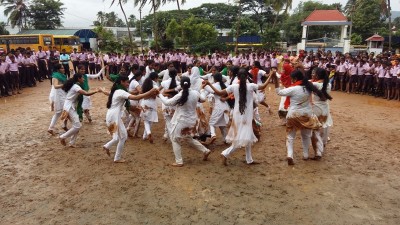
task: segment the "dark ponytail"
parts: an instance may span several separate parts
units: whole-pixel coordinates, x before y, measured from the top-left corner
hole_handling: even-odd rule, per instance
[[[215,82],[219,82],[220,86],[222,90],[226,89],[226,86],[222,79],[222,74],[220,73],[218,73],[214,75],[214,80]]]
[[[241,114],[242,115],[244,114],[246,109],[247,95],[247,74],[248,72],[244,69],[240,69],[238,74],[239,82],[240,80],[239,87],[239,111]]]
[[[237,66],[233,66],[229,68],[231,69],[230,70],[233,75],[232,76],[231,80],[230,85],[232,85],[233,81],[237,76],[240,69],[241,68]]]
[[[134,76],[128,81],[130,82],[135,79],[136,81],[138,77],[142,77],[143,75],[142,71],[141,70],[137,70],[134,74]]]
[[[169,68],[169,75],[171,79],[171,81],[168,89],[175,89],[177,87],[176,80],[177,72],[175,68],[171,68],[170,70]],[[176,96],[175,95],[179,92],[173,91],[175,92],[169,92],[170,97]]]
[[[323,101],[327,100],[326,99],[325,95],[308,80],[300,70],[296,70],[291,73],[291,77],[297,80],[298,81],[302,81],[302,83],[301,85],[305,87],[305,88],[310,94],[311,92],[317,95]]]
[[[158,76],[159,75],[155,72],[151,72],[148,78],[145,79],[142,85],[142,92],[145,93],[149,91],[153,88],[153,80],[157,78]]]
[[[325,70],[321,68],[317,68],[316,71],[316,75],[318,80],[323,80],[323,84],[322,89],[321,91],[326,98],[327,99],[332,100],[332,98],[327,92],[327,87],[329,83],[329,77],[326,70]]]
[[[189,93],[189,89],[191,84],[190,82],[190,78],[185,76],[181,79],[180,83],[182,88],[182,95],[178,101],[177,104],[181,106],[185,104],[188,99]]]
[[[78,79],[82,78],[83,75],[76,73],[72,78],[68,79],[64,85],[63,85],[62,89],[66,92],[67,92],[71,89],[74,84],[78,82]]]
[[[113,84],[112,89],[111,87],[110,93],[108,97],[107,105],[106,105],[108,109],[111,107],[113,95],[116,90],[117,90],[119,84],[120,86],[121,82],[121,81],[125,81],[129,79],[127,76],[118,76],[118,77]]]

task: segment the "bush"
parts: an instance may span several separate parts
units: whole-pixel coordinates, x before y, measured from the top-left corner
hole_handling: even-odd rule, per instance
[[[216,50],[221,51],[227,51],[228,49],[227,45],[224,43],[219,42],[216,40],[214,41],[209,41],[198,43],[200,44],[192,45],[190,48],[191,52],[215,52]]]

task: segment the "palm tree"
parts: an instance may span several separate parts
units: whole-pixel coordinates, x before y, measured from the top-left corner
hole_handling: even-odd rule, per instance
[[[158,38],[157,25],[156,11],[160,6],[162,2],[161,0],[134,0],[134,3],[135,7],[139,5],[140,9],[142,9],[144,5],[148,3],[152,6],[151,10],[153,10],[153,28],[154,38],[156,50],[158,53]]]
[[[266,0],[265,3],[265,4],[270,6],[276,13],[275,19],[273,24],[272,28],[275,28],[276,25],[278,20],[279,15],[282,10],[284,10],[284,13],[287,13],[290,8],[291,10],[293,1],[291,0]]]
[[[105,21],[105,16],[106,16],[104,12],[100,11],[97,13],[97,19],[102,27],[103,25],[104,27]]]
[[[17,26],[21,29],[25,27],[26,27],[28,8],[25,2],[27,2],[24,0],[0,0],[0,5],[5,6],[4,15],[8,17],[8,21],[13,29],[16,25]]]
[[[131,35],[130,29],[129,22],[124,9],[122,4],[124,4],[128,1],[126,0],[112,0],[110,7],[111,6],[117,1],[119,3],[117,3],[120,7],[125,19],[126,24],[128,31],[129,39],[131,47],[133,46],[132,33]]]

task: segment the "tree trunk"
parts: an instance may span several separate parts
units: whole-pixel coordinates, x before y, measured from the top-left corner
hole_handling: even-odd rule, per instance
[[[178,11],[180,11],[180,7],[179,0],[176,0],[178,9]]]
[[[240,27],[241,13],[242,15],[241,10],[242,12],[241,7],[241,0],[239,0],[239,6],[238,4],[239,8],[238,6],[239,11],[238,14],[238,18],[236,30],[236,38],[235,49],[235,53],[239,52],[238,51],[238,43],[239,31]]]
[[[140,20],[139,24],[140,28],[139,27],[140,31],[139,29],[140,34],[141,48],[141,53],[143,50],[143,42],[142,27],[142,6],[140,6],[139,11]]]
[[[155,0],[152,0],[153,14],[153,25],[154,39],[156,50],[157,53],[158,51],[158,43],[157,39],[158,39],[157,27],[156,23],[157,25],[156,13]]]
[[[126,22],[126,26],[127,26],[129,38],[130,44],[130,50],[133,50],[131,49],[133,46],[132,36],[131,34],[128,20],[126,16],[126,14],[124,10],[122,5],[121,0],[119,0],[119,3],[121,10],[122,11]]]
[[[389,30],[389,51],[393,50],[391,49],[392,41],[392,26],[391,15],[391,11],[390,0],[388,0],[388,5],[387,3],[388,10],[389,24],[388,22]]]

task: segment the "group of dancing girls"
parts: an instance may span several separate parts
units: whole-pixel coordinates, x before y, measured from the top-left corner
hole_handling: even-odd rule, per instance
[[[139,68],[134,66],[129,69],[123,66],[117,75],[106,73],[106,77],[114,83],[109,91],[99,88],[93,91],[89,91],[89,78],[98,78],[105,68],[97,74],[85,74],[84,66],[80,66],[78,71],[71,79],[67,80],[62,66],[56,66],[56,71],[53,77],[54,100],[56,107],[48,132],[53,135],[56,122],[61,118],[65,132],[58,137],[62,145],[67,145],[66,140],[70,137],[69,146],[74,147],[81,126],[80,107],[91,122],[89,110],[91,103],[89,96],[99,92],[108,95],[106,121],[107,128],[113,138],[104,145],[103,149],[107,155],[111,156],[111,147],[117,143],[117,147],[114,157],[114,162],[126,162],[122,157],[124,145],[129,135],[138,136],[139,125],[142,119],[144,126],[143,139],[153,143],[154,139],[151,129],[153,123],[158,121],[157,104],[157,96],[162,105],[162,112],[165,122],[164,140],[171,140],[175,161],[171,165],[177,167],[183,166],[181,147],[183,140],[189,144],[195,149],[203,153],[203,160],[207,160],[211,151],[207,147],[216,140],[216,129],[220,128],[223,141],[231,146],[221,152],[222,163],[228,166],[228,158],[236,150],[244,147],[246,152],[246,163],[250,165],[259,164],[252,158],[251,147],[260,137],[257,127],[261,122],[258,110],[258,104],[270,107],[265,101],[264,90],[270,81],[274,81],[278,95],[285,96],[285,110],[287,110],[287,138],[288,164],[293,166],[293,146],[296,130],[300,130],[303,143],[303,159],[308,160],[308,149],[311,142],[315,152],[314,159],[320,159],[324,150],[324,125],[329,115],[329,105],[326,100],[331,98],[329,94],[330,89],[328,76],[325,70],[316,70],[316,80],[312,83],[304,78],[304,73],[297,69],[289,74],[291,83],[280,89],[280,78],[288,80],[285,74],[280,75],[273,69],[268,74],[260,68],[259,62],[255,61],[251,70],[247,70],[236,66],[229,66],[227,76],[211,69],[208,74],[201,77],[199,67],[195,65],[188,65],[188,72],[179,75],[171,62],[167,64],[167,69],[159,73],[154,72],[153,65],[150,61],[146,68]],[[210,104],[210,118],[206,117],[202,103],[208,100]],[[67,120],[71,122],[71,128],[67,129]],[[163,76],[163,82],[158,83],[159,76]],[[209,136],[208,143],[202,138]],[[83,107],[85,100],[87,107]]]

